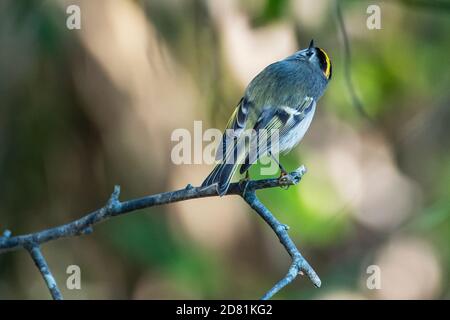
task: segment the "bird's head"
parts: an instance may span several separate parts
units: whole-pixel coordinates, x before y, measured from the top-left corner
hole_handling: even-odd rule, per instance
[[[323,74],[327,80],[330,80],[332,75],[332,66],[331,61],[327,53],[321,48],[313,46],[315,41],[311,40],[309,47],[298,52],[298,56],[300,59],[308,61],[319,68],[323,73]]]

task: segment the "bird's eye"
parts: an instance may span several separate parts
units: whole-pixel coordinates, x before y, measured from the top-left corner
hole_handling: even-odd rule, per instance
[[[309,57],[310,57],[314,54],[313,53],[312,51],[308,51],[307,53],[306,51],[306,55]]]

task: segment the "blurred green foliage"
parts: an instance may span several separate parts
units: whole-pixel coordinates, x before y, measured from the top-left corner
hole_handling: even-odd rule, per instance
[[[278,298],[323,298],[337,291],[367,298],[387,297],[366,290],[362,284],[366,266],[377,262],[378,256],[390,242],[406,236],[421,239],[433,247],[440,283],[426,298],[449,298],[450,242],[450,103],[449,83],[450,22],[448,10],[428,10],[428,5],[417,1],[381,1],[383,28],[378,31],[365,31],[366,7],[374,1],[342,1],[352,49],[351,71],[358,93],[375,124],[371,126],[359,116],[351,102],[344,79],[342,47],[331,1],[311,13],[324,18],[321,23],[306,23],[295,9],[295,0],[240,2],[236,9],[248,19],[252,31],[287,24],[293,28],[299,49],[312,37],[331,54],[333,65],[333,79],[327,92],[319,104],[319,111],[310,131],[298,150],[280,158],[286,168],[293,169],[304,163],[310,170],[299,185],[285,190],[260,190],[261,199],[280,220],[290,226],[290,234],[322,278],[323,288],[317,291],[302,277],[279,294]],[[1,1],[0,9],[0,131],[0,229],[12,229],[14,234],[32,231],[65,222],[102,205],[113,183],[121,183],[127,198],[170,189],[176,173],[169,163],[158,165],[157,156],[143,169],[137,153],[129,152],[134,141],[124,134],[123,141],[108,142],[111,133],[95,114],[117,121],[108,105],[111,100],[128,101],[124,89],[116,84],[80,36],[65,29],[65,7],[56,1]],[[49,253],[51,266],[60,279],[64,279],[66,262],[79,263],[95,287],[81,294],[69,293],[75,298],[257,298],[285,273],[289,260],[267,226],[250,210],[250,225],[231,248],[215,250],[194,241],[179,229],[174,229],[170,216],[175,210],[172,206],[146,210],[110,221],[96,230],[95,242],[60,241]],[[169,54],[186,74],[201,97],[194,104],[196,117],[222,129],[243,91],[223,45],[224,31],[206,0],[172,1],[142,0],[129,2],[143,13],[156,34],[157,41],[165,45]],[[324,144],[329,137],[330,123],[337,123],[367,144],[366,136],[383,137],[398,174],[420,191],[420,205],[401,223],[392,228],[373,229],[358,219],[353,206],[343,199],[329,171]],[[0,256],[0,298],[43,298],[47,292],[27,256],[9,253]],[[92,91],[82,89],[78,79],[89,72],[97,76],[91,85]],[[257,165],[250,170],[251,178],[261,177]],[[345,137],[334,136],[334,142],[341,142]],[[100,92],[101,99],[88,99]],[[106,108],[96,113],[94,105]],[[142,295],[137,288],[148,287]],[[185,122],[184,127],[191,128],[192,122]],[[154,172],[162,174],[150,180]],[[364,181],[369,187],[375,181]]]

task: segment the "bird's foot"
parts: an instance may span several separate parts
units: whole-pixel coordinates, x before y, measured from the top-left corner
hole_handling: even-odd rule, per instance
[[[294,184],[291,176],[286,170],[282,169],[281,172],[279,179],[278,178],[280,185],[281,188],[286,190],[289,189],[290,185]]]

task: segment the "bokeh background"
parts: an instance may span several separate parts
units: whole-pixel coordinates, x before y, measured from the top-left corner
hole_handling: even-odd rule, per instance
[[[312,38],[330,54],[333,62],[333,78],[302,145],[280,160],[291,170],[304,163],[310,171],[298,187],[260,191],[261,199],[283,223],[289,224],[291,237],[322,278],[323,288],[315,289],[307,278],[299,278],[275,297],[287,299],[318,299],[337,298],[382,299],[450,298],[450,233],[450,14],[448,4],[431,1],[340,1],[351,47],[351,75],[357,93],[372,121],[361,116],[349,94],[345,76],[342,33],[337,24],[334,0],[253,0],[249,1],[183,0],[39,0],[27,1],[1,0],[0,5],[0,229],[22,234],[67,222],[104,205],[116,183],[122,186],[122,200],[199,184],[213,167],[206,165],[174,165],[170,159],[172,131],[180,127],[192,131],[194,119],[203,121],[203,126],[222,129],[248,82],[265,66],[306,46]],[[185,299],[258,298],[285,274],[291,261],[270,228],[237,196],[189,201],[145,210],[113,219],[96,227],[92,235],[51,242],[42,248],[66,299]],[[47,299],[50,295],[28,254],[23,250],[0,255],[0,299]],[[80,5],[82,18],[81,30],[66,29],[66,7],[71,4]],[[82,290],[66,289],[66,267],[75,264],[81,268]],[[368,30],[366,9],[371,3],[381,6],[382,30]],[[371,264],[380,266],[382,290],[370,290],[366,287],[367,269]]]

